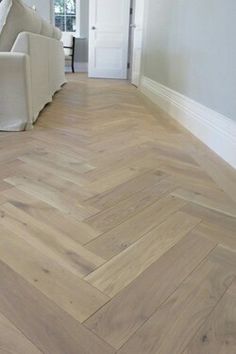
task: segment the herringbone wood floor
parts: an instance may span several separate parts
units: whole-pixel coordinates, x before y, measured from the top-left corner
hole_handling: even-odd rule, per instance
[[[85,76],[71,75],[68,83],[41,115],[33,131],[18,133],[0,133],[0,353],[31,354],[236,354],[236,175],[234,171],[187,132],[141,97],[133,86],[124,81],[88,80]]]

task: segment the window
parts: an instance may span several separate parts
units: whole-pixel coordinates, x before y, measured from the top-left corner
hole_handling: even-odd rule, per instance
[[[78,30],[79,8],[78,3],[79,5],[79,0],[54,0],[54,6],[55,22],[55,26],[59,28],[61,31],[66,32],[75,32]]]

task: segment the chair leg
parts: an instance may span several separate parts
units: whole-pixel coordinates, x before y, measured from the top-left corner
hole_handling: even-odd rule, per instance
[[[73,36],[72,51],[72,72],[75,73],[74,65],[75,59],[75,37]]]

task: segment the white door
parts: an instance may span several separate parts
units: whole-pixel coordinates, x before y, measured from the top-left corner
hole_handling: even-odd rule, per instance
[[[130,0],[90,0],[90,6],[89,24],[90,28],[89,33],[89,77],[102,78],[108,78],[127,79],[128,50],[129,30]]]
[[[131,74],[131,83],[138,87],[139,85],[141,68],[142,46],[143,33],[144,17],[144,1],[146,0],[134,0],[133,3],[133,12],[131,28],[132,32],[131,34],[132,38],[132,50],[131,48],[132,53]]]

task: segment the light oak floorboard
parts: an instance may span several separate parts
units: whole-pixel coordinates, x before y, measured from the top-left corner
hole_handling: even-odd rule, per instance
[[[0,313],[0,353],[3,354],[24,354],[28,353],[33,354],[43,354],[40,350],[35,347],[13,324],[4,316]]]
[[[224,193],[220,193],[220,195],[217,195],[215,191],[214,192],[210,199],[206,194],[204,195],[198,192],[197,193],[186,189],[178,189],[171,194],[175,196],[194,203],[199,205],[219,212],[225,214],[229,216],[236,217],[236,203],[232,202],[228,197],[225,197]]]
[[[202,222],[196,229],[197,233],[209,238],[220,244],[221,244],[230,249],[236,251],[236,233],[230,231],[225,228],[222,228],[213,224],[209,223]]]
[[[79,278],[55,261],[42,253],[38,249],[33,247],[19,237],[0,226],[1,239],[0,240],[0,259],[34,286],[68,313],[81,322],[85,320],[99,308],[109,301],[109,298],[101,293],[95,288],[83,280]]]
[[[147,188],[133,195],[129,198],[124,200],[117,204],[113,207],[105,210],[85,220],[92,227],[99,230],[99,231],[104,232],[116,226],[153,203],[166,194],[173,188],[172,184],[166,179],[153,185],[151,185]]]
[[[178,212],[171,216],[162,224],[145,235],[133,245],[120,254],[113,258],[95,271],[86,277],[87,282],[88,281],[100,290],[109,296],[113,296],[119,292],[139,275],[148,267],[179,241],[200,222],[200,219],[187,217],[187,215],[181,212]]]
[[[78,275],[83,276],[88,274],[99,266],[104,263],[104,260],[100,257],[93,254],[82,246],[45,224],[40,223],[37,219],[33,218],[19,209],[10,204],[5,204],[0,207],[0,223],[19,237],[24,239],[29,243],[38,248],[60,262],[69,269]]]
[[[216,228],[224,229],[225,231],[230,233],[234,233],[236,229],[236,218],[229,216],[208,208],[200,206],[200,205],[192,203],[189,203],[184,206],[182,210],[187,213],[193,216],[201,218],[204,222],[205,223],[215,225]]]
[[[67,74],[68,82],[42,111],[32,130],[23,132],[0,132],[0,353],[7,354],[113,354],[117,352],[131,354],[183,354],[185,350],[194,350],[202,329],[208,333],[209,345],[198,350],[210,354],[218,354],[216,350],[235,350],[233,341],[235,317],[234,311],[230,311],[235,295],[232,285],[229,299],[229,287],[236,268],[235,248],[236,222],[236,172],[164,112],[153,104],[126,80],[88,79],[86,74]],[[209,328],[215,328],[213,337],[209,335]]]
[[[141,354],[170,354],[181,354],[186,347],[190,339],[200,328],[214,309],[218,302],[225,293],[232,282],[236,274],[236,268],[234,272],[225,267],[211,262],[207,260],[183,282],[180,286],[161,306],[157,311],[131,338],[118,353],[121,354],[128,354],[132,353]]]
[[[90,318],[85,322],[86,326],[92,330],[115,348],[119,349],[131,336],[157,309],[177,288],[183,281],[215,247],[216,245],[213,241],[207,240],[203,237],[196,237],[196,233],[192,232],[186,236],[174,247],[154,263],[133,282]]]
[[[134,194],[141,191],[154,184],[160,180],[160,176],[166,176],[160,172],[153,173],[150,171],[140,175],[106,192],[97,195],[87,200],[85,204],[91,205],[100,210],[108,209],[112,207],[116,204],[130,197]]]
[[[89,242],[98,236],[100,233],[94,229],[84,222],[80,222],[71,216],[66,215],[50,205],[35,198],[29,194],[19,190],[13,187],[2,192],[2,204],[7,202],[18,208],[28,214],[42,223],[47,225],[69,237],[75,241],[83,245]]]
[[[236,354],[236,281],[234,281],[208,319],[195,336],[191,341],[187,348],[183,354],[206,354],[210,353],[219,354]]]
[[[105,259],[108,260],[122,252],[134,243],[145,234],[164,221],[172,214],[179,210],[186,203],[182,200],[169,195],[166,197],[162,198],[155,203],[148,207],[111,230],[98,237],[86,245],[86,248]]]
[[[0,290],[0,312],[12,322],[26,337],[44,353],[63,354],[67,353],[74,354],[106,354],[114,354],[115,350],[94,335],[65,312],[61,310],[52,302],[2,262],[0,262],[1,285]]]

